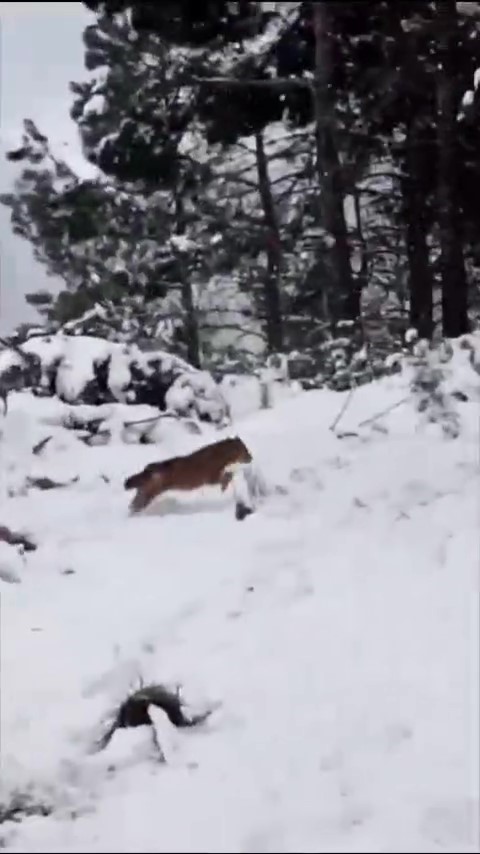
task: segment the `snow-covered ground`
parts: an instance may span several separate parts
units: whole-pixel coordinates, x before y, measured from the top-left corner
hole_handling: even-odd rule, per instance
[[[122,479],[153,459],[177,453],[221,435],[212,429],[202,437],[185,435],[164,447],[113,444],[89,449],[60,427],[40,457],[29,454],[32,445],[53,430],[39,420],[58,402],[11,395],[2,452],[2,524],[28,529],[40,544],[17,568],[20,584],[1,584],[1,809],[22,798],[54,812],[0,825],[1,845],[9,852],[478,852],[479,662],[478,522],[480,517],[479,462],[478,376],[464,368],[471,400],[458,404],[463,430],[458,440],[446,439],[436,425],[425,427],[409,401],[380,420],[386,431],[364,425],[355,436],[338,438],[329,430],[344,397],[327,391],[303,393],[268,410],[239,417],[235,425],[270,483],[281,487],[241,524],[234,519],[232,499],[213,494],[177,504],[166,501],[148,515],[130,519]],[[193,709],[217,708],[205,725],[176,731],[158,710],[151,712],[168,763],[159,764],[147,729],[117,731],[105,751],[91,752],[102,718],[143,680],[179,685]],[[405,375],[363,387],[355,392],[338,429],[348,431],[405,395]],[[63,489],[6,497],[8,488],[34,473],[65,481],[77,474],[80,481]]]

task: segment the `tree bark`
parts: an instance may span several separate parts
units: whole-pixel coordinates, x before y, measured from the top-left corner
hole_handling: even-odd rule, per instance
[[[182,303],[185,313],[185,335],[187,351],[187,359],[195,368],[201,368],[201,349],[197,315],[194,302],[192,287],[189,274],[181,254],[179,252],[178,257],[181,269],[181,279],[180,286]],[[186,229],[183,205],[180,193],[178,191],[175,198],[176,228],[178,234],[184,234]]]
[[[415,105],[408,98],[406,114],[406,129],[405,176],[402,182],[403,205],[406,224],[406,238],[409,273],[410,308],[410,325],[416,329],[421,338],[431,338],[433,330],[433,282],[427,242],[428,222],[426,207],[426,200],[421,181],[422,159],[422,144]]]
[[[261,199],[267,233],[267,269],[264,284],[264,289],[266,320],[267,346],[269,352],[281,352],[284,345],[282,309],[281,305],[280,278],[282,255],[280,234],[268,171],[268,167],[262,131],[258,131],[255,135],[256,151],[256,160],[258,177],[259,193]]]
[[[458,153],[457,144],[455,79],[457,70],[458,20],[455,0],[442,0],[436,3],[438,31],[438,51],[436,81],[437,103],[438,177],[438,217],[441,253],[440,264],[442,288],[442,302],[443,332],[445,336],[454,338],[468,332],[468,286],[463,253],[462,220],[458,199]]]
[[[311,5],[315,43],[314,106],[317,169],[320,191],[321,225],[327,232],[331,246],[327,247],[329,267],[340,307],[341,318],[356,319],[360,316],[360,288],[354,280],[351,267],[350,250],[344,207],[344,192],[342,171],[336,140],[335,99],[331,82],[332,58],[332,51],[329,2],[312,2]]]

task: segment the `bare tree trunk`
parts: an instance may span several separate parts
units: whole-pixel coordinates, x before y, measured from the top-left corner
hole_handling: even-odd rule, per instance
[[[359,281],[360,291],[368,285],[369,267],[368,251],[367,242],[363,233],[362,218],[362,213],[360,201],[360,192],[355,182],[351,189],[352,194],[356,221],[356,234],[358,245],[358,250],[360,253],[360,269],[356,276]]]
[[[182,301],[186,315],[185,326],[187,349],[187,359],[193,367],[201,368],[201,360],[199,336],[198,326],[191,283],[187,275],[182,275],[181,290]]]
[[[458,158],[456,116],[456,95],[455,88],[458,36],[458,24],[455,0],[442,0],[436,3],[438,29],[437,96],[437,122],[439,167],[438,182],[438,216],[441,252],[440,262],[442,289],[443,334],[448,337],[457,337],[469,331],[468,314],[468,286],[463,255],[462,234],[462,220],[458,202]]]
[[[187,350],[187,359],[194,367],[201,368],[201,350],[197,315],[195,307],[191,282],[188,271],[185,266],[184,260],[181,253],[178,253],[178,259],[181,270],[181,296],[183,308],[185,312],[185,334]],[[184,234],[186,228],[183,203],[179,192],[175,197],[176,225],[178,234]]]
[[[267,232],[267,268],[264,286],[266,317],[267,347],[269,352],[278,352],[282,350],[284,344],[280,286],[280,278],[282,255],[280,235],[274,200],[272,194],[262,130],[255,133],[257,167],[259,190]]]
[[[433,331],[433,282],[427,242],[428,227],[425,196],[421,182],[422,158],[422,142],[419,135],[418,118],[415,105],[408,99],[406,113],[406,137],[405,176],[402,181],[403,208],[406,221],[406,238],[409,273],[410,308],[410,325],[416,329],[421,338],[430,338]]]
[[[331,83],[332,55],[329,2],[311,2],[315,44],[314,112],[316,127],[316,148],[322,222],[321,226],[325,228],[332,243],[328,250],[328,264],[336,291],[336,296],[340,304],[340,313],[343,318],[356,319],[360,314],[360,287],[356,285],[352,274],[347,226],[344,209],[344,192],[342,171],[336,142],[335,113],[335,100]]]

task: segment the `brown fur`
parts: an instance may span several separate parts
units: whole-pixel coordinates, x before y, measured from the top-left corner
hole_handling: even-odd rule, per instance
[[[252,462],[252,456],[240,438],[236,437],[222,440],[200,448],[189,455],[172,458],[163,461],[148,464],[142,471],[131,476],[124,481],[125,490],[138,489],[130,505],[131,512],[135,513],[145,508],[158,496],[170,490],[191,491],[201,487],[219,485],[223,493],[233,479],[233,473],[228,468],[235,464],[246,464]]]

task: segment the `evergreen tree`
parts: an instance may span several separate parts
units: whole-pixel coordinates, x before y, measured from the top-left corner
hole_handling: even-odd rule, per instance
[[[177,300],[167,284],[173,249],[169,250],[169,233],[158,208],[146,210],[141,196],[100,179],[80,180],[66,164],[52,155],[46,138],[27,119],[21,147],[10,154],[10,158],[23,166],[12,193],[4,194],[0,201],[11,209],[12,225],[15,232],[31,242],[36,257],[50,273],[63,279],[67,288],[54,300],[37,293],[27,296],[31,303],[40,306],[48,321],[58,326],[81,316],[97,304],[101,304],[108,319],[109,337],[127,340],[162,338],[157,332],[166,318],[178,322],[172,326],[179,331],[181,316]],[[181,341],[172,343],[181,347]]]

